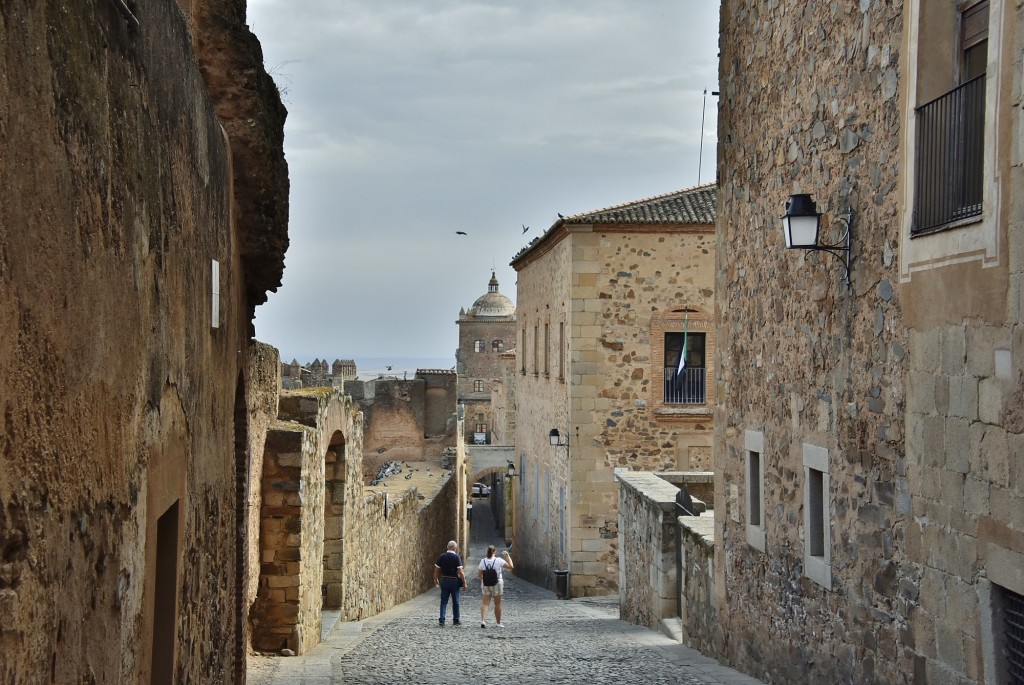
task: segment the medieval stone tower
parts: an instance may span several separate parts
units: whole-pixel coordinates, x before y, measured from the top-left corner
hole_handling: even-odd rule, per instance
[[[462,308],[457,322],[459,329],[459,344],[456,354],[456,368],[458,376],[458,401],[465,406],[467,441],[483,444],[491,444],[491,386],[501,375],[500,357],[505,350],[513,346],[516,328],[515,306],[509,298],[499,292],[499,284],[493,270],[486,293],[479,297],[468,311]]]

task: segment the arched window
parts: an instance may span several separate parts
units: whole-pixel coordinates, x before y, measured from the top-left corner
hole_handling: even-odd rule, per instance
[[[484,351],[484,346],[485,344],[483,340],[474,340],[474,351],[479,353]]]
[[[503,341],[499,340],[493,340],[491,348],[493,352],[502,352],[504,347]]]
[[[484,380],[475,380],[474,383],[474,392],[484,392]]]

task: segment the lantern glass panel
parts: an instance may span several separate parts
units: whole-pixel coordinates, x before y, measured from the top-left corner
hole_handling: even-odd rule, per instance
[[[787,216],[783,217],[786,243],[786,248],[813,247],[817,246],[818,237],[819,217],[814,215],[808,216]]]

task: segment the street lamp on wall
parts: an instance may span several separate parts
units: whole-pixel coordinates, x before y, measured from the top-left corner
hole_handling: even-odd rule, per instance
[[[785,244],[787,249],[801,249],[827,252],[841,259],[845,268],[844,278],[848,287],[851,287],[850,271],[852,208],[848,209],[846,216],[837,219],[845,224],[846,231],[836,244],[820,243],[820,222],[822,214],[818,212],[816,204],[809,194],[795,194],[790,196],[786,203],[786,213],[781,217],[783,226]]]
[[[507,470],[505,479],[507,483],[513,478],[518,476],[515,465],[512,461],[507,461]]]
[[[568,446],[569,444],[568,435],[562,436],[557,428],[552,428],[549,433],[549,441],[552,446]]]

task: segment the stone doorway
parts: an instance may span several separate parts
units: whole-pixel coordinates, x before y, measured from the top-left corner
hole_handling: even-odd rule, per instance
[[[345,586],[344,581],[344,545],[346,485],[346,472],[347,462],[345,437],[339,430],[333,434],[324,458],[325,464],[323,575],[323,609],[339,609],[343,607]]]

